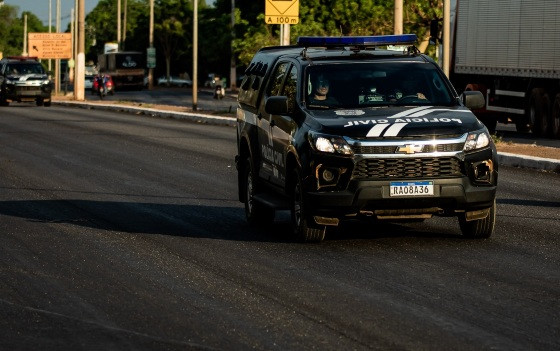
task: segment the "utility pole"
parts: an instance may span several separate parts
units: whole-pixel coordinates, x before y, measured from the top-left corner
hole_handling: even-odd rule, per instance
[[[231,34],[232,38],[231,45],[231,53],[230,76],[230,87],[233,92],[236,88],[236,62],[234,52],[233,41],[235,37],[235,32],[234,28],[235,24],[235,0],[231,0]]]
[[[122,39],[122,48],[123,52],[125,50],[126,34],[127,13],[127,0],[124,0],[123,20]]]
[[[403,0],[395,0],[394,3],[394,34],[397,35],[403,34]]]
[[[149,45],[150,49],[153,49],[154,33],[154,0],[150,0],[149,7],[150,5],[149,36]],[[153,68],[149,68],[148,73],[148,88],[149,90],[153,90]]]
[[[71,60],[68,61],[69,72],[68,77],[71,83],[75,82],[74,81],[75,72],[74,70],[75,60],[74,49],[77,44],[75,40],[75,33],[76,27],[75,29],[74,24],[75,10],[78,10],[72,7],[71,12],[71,18],[70,22],[71,30],[71,47],[72,49]]]
[[[120,51],[121,49],[121,0],[117,0],[117,44],[118,46],[117,51]]]
[[[49,33],[51,33],[52,29],[51,30],[52,24],[52,0],[49,0],[49,22],[48,20],[49,26]],[[50,59],[48,59],[48,70],[49,72],[52,71],[52,66],[51,68],[52,62],[52,60]]]
[[[446,76],[449,77],[450,69],[450,0],[444,0],[443,5],[443,70]]]
[[[24,29],[23,42],[23,46],[22,55],[24,56],[28,56],[27,47],[27,14],[24,14]]]
[[[197,111],[197,101],[198,97],[197,95],[198,83],[198,72],[197,68],[198,64],[198,8],[198,0],[193,0],[193,87],[192,91],[193,101],[193,111]]]
[[[78,31],[78,41],[77,45],[78,47],[78,51],[76,67],[75,74],[76,74],[74,87],[75,99],[79,101],[84,101],[85,97],[85,86],[84,82],[85,78],[85,0],[78,0]]]
[[[59,93],[61,85],[60,78],[61,74],[60,69],[60,59],[55,59],[55,96]],[[60,0],[57,0],[56,7],[56,33],[60,33],[60,14],[61,10],[60,7]]]

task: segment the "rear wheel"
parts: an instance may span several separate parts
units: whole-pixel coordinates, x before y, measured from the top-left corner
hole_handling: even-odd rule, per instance
[[[532,90],[532,91],[528,108],[528,117],[530,124],[532,132],[537,136],[541,136],[542,130],[541,124],[543,119],[542,116],[543,96],[544,92],[542,89],[536,88]]]
[[[517,132],[524,133],[526,133],[530,131],[530,125],[527,120],[526,116],[522,115],[524,116],[519,116],[516,120],[515,118],[515,123]]]
[[[558,93],[555,98],[553,105],[551,119],[551,131],[553,136],[557,138],[560,138],[560,93]]]
[[[464,236],[470,238],[474,238],[478,239],[483,238],[487,238],[491,236],[494,230],[496,214],[496,201],[495,199],[492,206],[490,209],[488,216],[485,218],[477,220],[467,221],[464,214],[460,214],[458,218],[461,231]]]
[[[304,242],[319,242],[325,239],[326,228],[325,226],[316,224],[308,211],[307,205],[304,200],[302,181],[300,172],[296,169],[293,173],[292,178],[291,214],[291,216],[293,231],[297,238]]]
[[[245,202],[245,211],[247,222],[252,225],[263,225],[270,224],[274,219],[275,213],[274,209],[265,206],[254,199],[254,197],[258,192],[257,182],[253,164],[250,158],[247,158],[245,162],[244,170]]]
[[[541,98],[540,115],[540,128],[539,135],[545,136],[550,134],[551,116],[550,117],[551,105],[550,96],[546,93],[544,93]]]

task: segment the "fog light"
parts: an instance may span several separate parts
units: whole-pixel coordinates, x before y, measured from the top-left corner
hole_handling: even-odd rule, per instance
[[[493,169],[493,163],[490,159],[485,161],[479,162],[473,164],[474,177],[476,181],[481,182],[490,183],[491,181]]]
[[[332,182],[334,179],[334,175],[332,171],[328,169],[324,169],[322,173],[322,178],[327,182]]]

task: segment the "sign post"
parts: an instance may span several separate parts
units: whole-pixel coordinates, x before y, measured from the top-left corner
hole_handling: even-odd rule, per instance
[[[299,0],[265,0],[265,20],[266,24],[277,24],[281,25],[280,34],[280,45],[289,45],[290,25],[299,23]]]
[[[299,24],[299,0],[265,0],[265,22],[268,24]]]
[[[41,59],[68,59],[72,58],[72,33],[28,33],[28,52],[29,56],[37,57]]]

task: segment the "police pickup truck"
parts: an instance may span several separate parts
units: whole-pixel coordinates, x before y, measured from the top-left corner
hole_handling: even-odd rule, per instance
[[[423,220],[436,215],[457,217],[462,234],[467,237],[486,238],[493,233],[496,215],[496,194],[498,167],[496,150],[487,129],[468,109],[483,106],[485,100],[480,92],[465,91],[460,97],[436,63],[413,46],[417,39],[414,34],[355,37],[300,37],[296,46],[266,47],[257,52],[247,70],[238,95],[237,122],[237,157],[239,200],[245,204],[246,219],[252,224],[271,224],[278,209],[290,209],[294,233],[304,241],[322,241],[325,236],[326,226],[337,226],[341,220],[366,216],[382,220]]]
[[[8,57],[0,60],[0,106],[8,106],[11,101],[21,102],[28,101],[35,102],[37,106],[51,106],[51,96],[53,85],[43,67],[37,58],[22,56],[15,57]]]

